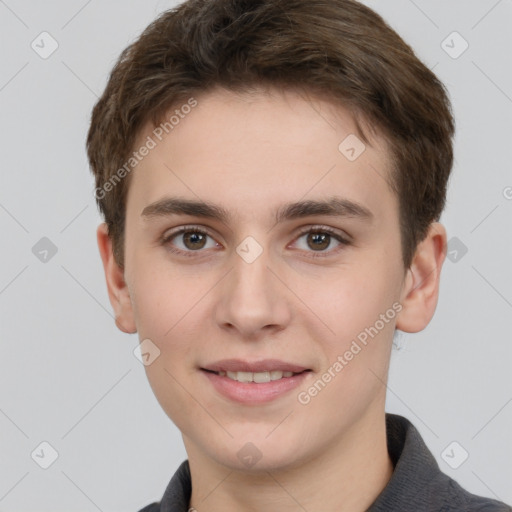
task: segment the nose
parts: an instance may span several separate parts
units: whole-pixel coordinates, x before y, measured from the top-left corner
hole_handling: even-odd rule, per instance
[[[253,262],[247,262],[237,252],[233,253],[233,265],[232,269],[223,280],[223,284],[219,291],[219,298],[216,308],[216,321],[221,328],[230,332],[240,338],[255,340],[284,329],[290,323],[291,313],[289,296],[283,283],[276,275],[276,271],[269,260],[268,254],[265,250]]]

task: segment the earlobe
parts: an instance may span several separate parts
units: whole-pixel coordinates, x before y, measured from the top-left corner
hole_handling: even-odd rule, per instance
[[[396,328],[405,332],[419,332],[427,326],[434,314],[438,299],[441,269],[446,255],[446,230],[442,224],[435,222],[430,225],[427,235],[417,248],[411,265],[407,272],[402,290],[401,303],[403,308],[397,317]]]
[[[126,333],[133,333],[137,332],[129,290],[124,277],[124,270],[120,268],[115,260],[112,249],[112,242],[108,234],[108,228],[106,223],[101,223],[97,229],[97,242],[104,269],[109,299],[114,311],[116,326],[122,331]]]

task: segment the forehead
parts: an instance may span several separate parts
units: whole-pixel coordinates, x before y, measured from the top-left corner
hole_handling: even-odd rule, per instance
[[[152,149],[137,164],[132,174],[127,203],[135,201],[139,210],[169,193],[193,199],[207,198],[241,214],[258,210],[259,214],[283,202],[336,193],[356,202],[373,205],[377,212],[383,208],[396,208],[396,199],[387,182],[390,161],[386,142],[375,133],[367,144],[361,140],[356,122],[348,109],[334,102],[290,90],[270,89],[239,93],[217,88],[179,103],[167,112],[159,126],[147,123],[141,131],[134,146],[136,150],[151,141]]]

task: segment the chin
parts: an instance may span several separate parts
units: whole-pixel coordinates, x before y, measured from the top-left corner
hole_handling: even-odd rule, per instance
[[[251,441],[251,436],[236,437],[228,442],[221,450],[210,453],[210,456],[220,464],[234,471],[245,472],[256,474],[262,472],[290,469],[300,464],[301,457],[297,450],[297,444],[284,444],[281,442],[272,442],[267,439],[265,442]]]

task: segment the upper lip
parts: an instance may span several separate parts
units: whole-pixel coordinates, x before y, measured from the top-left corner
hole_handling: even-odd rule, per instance
[[[308,368],[276,359],[266,359],[252,362],[239,359],[224,359],[202,367],[204,369],[216,372],[224,371],[243,372],[253,372],[251,373],[269,371],[287,371],[295,373],[300,373]]]

